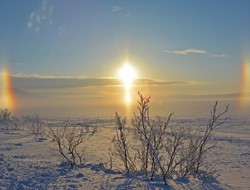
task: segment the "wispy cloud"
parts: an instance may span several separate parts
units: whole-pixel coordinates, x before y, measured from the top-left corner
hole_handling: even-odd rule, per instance
[[[52,18],[53,8],[52,6],[48,4],[47,0],[45,0],[41,3],[43,4],[35,11],[31,12],[27,23],[27,28],[36,32],[40,32],[41,29],[43,25],[50,24],[50,26],[53,22]]]
[[[113,5],[112,7],[112,11],[115,12],[121,11],[123,8],[122,7],[117,5]]]
[[[241,95],[238,93],[221,93],[219,94],[177,94],[169,96],[169,98],[174,99],[183,99],[196,100],[200,99],[198,100],[210,100],[214,99],[216,101],[219,99],[225,99],[223,100],[228,99],[226,100],[232,99],[230,100],[235,99],[236,99]]]
[[[13,82],[16,88],[25,89],[31,89],[62,88],[85,87],[111,86],[118,86],[122,85],[122,83],[119,79],[112,77],[95,77],[95,78],[80,76],[81,77],[63,76],[42,75],[34,74],[24,74],[20,73],[18,74],[12,75],[13,79]],[[204,84],[204,83],[197,81],[168,81],[151,79],[141,78],[134,81],[134,85],[137,86],[193,86],[200,85]]]
[[[209,53],[209,56],[214,57],[229,57],[229,55],[223,54],[213,54]]]
[[[195,54],[205,54],[208,52],[206,50],[198,49],[187,49],[183,50],[175,51],[172,53],[184,55],[192,53]]]
[[[172,54],[180,55],[195,54],[204,54],[208,55],[212,57],[228,57],[228,55],[224,54],[215,54],[211,53],[206,50],[202,49],[197,49],[190,48],[182,50],[178,50],[172,51],[166,50],[165,53]]]
[[[82,79],[86,78],[85,76],[73,77],[75,76],[70,76],[60,75],[62,76],[54,75],[50,75],[34,74],[18,73],[16,74],[12,74],[12,77],[19,78],[31,78],[32,80],[32,78],[36,79],[34,78],[39,79]]]
[[[149,79],[138,79],[135,81],[135,85],[137,85],[142,86],[140,85],[147,86],[158,86],[162,85],[165,86],[163,85],[180,86],[189,86],[204,85],[205,83],[198,81],[167,81],[163,80]]]

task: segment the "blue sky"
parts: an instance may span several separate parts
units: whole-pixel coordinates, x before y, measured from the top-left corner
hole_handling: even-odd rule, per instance
[[[241,81],[241,69],[243,54],[249,57],[250,45],[250,0],[206,0],[202,1],[198,0],[187,1],[183,0],[135,0],[40,0],[33,1],[29,0],[2,0],[0,8],[0,69],[8,65],[13,75],[24,76],[58,76],[69,76],[78,77],[83,76],[95,78],[102,77],[114,77],[124,60],[128,59],[138,71],[139,77],[165,81],[195,81],[207,84],[205,93],[221,93],[238,93]]]
[[[144,77],[154,77],[158,76],[162,79],[169,79],[164,75],[169,75],[170,80],[180,77],[186,80],[193,79],[210,78],[206,71],[216,68],[215,78],[226,77],[224,73],[231,75],[238,70],[243,49],[249,49],[250,22],[249,1],[245,0],[238,1],[230,0],[196,1],[168,1],[164,0],[150,1],[124,1],[120,0],[110,1],[82,1],[78,0],[70,1],[63,0],[43,1],[16,0],[11,1],[1,0],[0,17],[1,28],[0,37],[1,60],[8,60],[13,72],[61,75],[110,76],[114,75],[114,68],[119,66],[126,55],[139,67]],[[177,55],[172,52],[193,49],[204,50],[208,53],[189,53],[185,55]],[[147,73],[149,69],[152,73]]]

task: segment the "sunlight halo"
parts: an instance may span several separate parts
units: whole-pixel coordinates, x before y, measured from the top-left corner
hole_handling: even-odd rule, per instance
[[[132,85],[134,80],[136,79],[137,75],[135,68],[133,68],[130,64],[126,62],[118,71],[118,75],[117,75],[120,80],[122,80],[125,86],[129,86]]]

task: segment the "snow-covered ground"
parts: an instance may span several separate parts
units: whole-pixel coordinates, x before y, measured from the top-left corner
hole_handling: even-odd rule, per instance
[[[58,151],[56,144],[47,138],[39,142],[30,131],[27,125],[20,123],[20,130],[11,130],[9,134],[0,126],[0,189],[20,190],[25,189],[188,189],[192,190],[201,189],[211,189],[220,190],[224,189],[243,190],[250,189],[250,121],[245,119],[232,119],[216,130],[216,134],[213,140],[217,143],[216,148],[212,150],[210,157],[211,161],[215,162],[220,170],[220,176],[216,179],[212,178],[202,179],[191,177],[177,181],[169,180],[166,186],[162,181],[157,179],[153,182],[141,175],[135,176],[108,169],[105,166],[106,158],[108,150],[111,145],[111,141],[115,133],[112,120],[92,119],[86,119],[80,121],[93,126],[97,126],[98,132],[86,142],[87,146],[85,160],[85,165],[80,165],[72,169],[64,164],[63,160]],[[195,120],[189,121],[187,120],[175,120],[176,124],[191,125],[197,121]],[[58,122],[50,120],[46,122]]]

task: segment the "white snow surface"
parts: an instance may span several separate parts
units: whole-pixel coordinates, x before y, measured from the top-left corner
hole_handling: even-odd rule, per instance
[[[215,135],[213,139],[217,144],[216,148],[210,153],[209,158],[212,162],[216,163],[221,172],[218,178],[211,178],[201,179],[193,177],[189,177],[179,180],[168,180],[168,185],[164,185],[161,179],[157,179],[152,182],[143,175],[135,175],[123,173],[114,169],[111,170],[104,167],[108,149],[111,145],[111,141],[115,133],[114,129],[113,120],[103,119],[86,119],[73,122],[82,122],[93,126],[97,126],[98,132],[86,142],[87,146],[85,160],[85,164],[72,168],[64,164],[63,160],[57,149],[56,144],[47,138],[39,142],[30,131],[27,125],[20,123],[20,130],[11,130],[9,134],[0,126],[0,190],[53,189],[154,189],[166,189],[211,190],[245,190],[250,189],[250,120],[233,118],[215,131]],[[205,121],[201,119],[197,120],[180,120],[174,120],[174,124],[183,125],[191,125]],[[55,120],[49,120],[46,122],[62,122]]]

